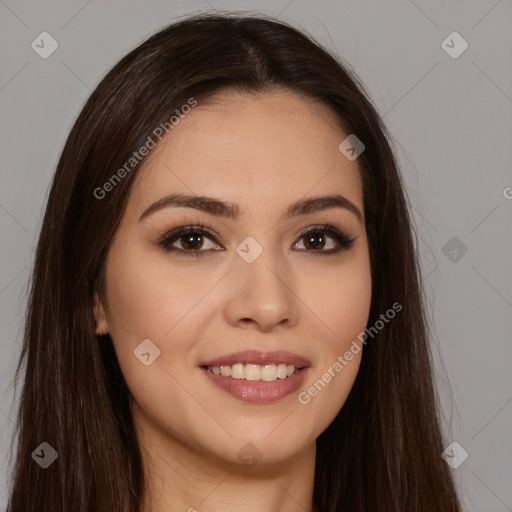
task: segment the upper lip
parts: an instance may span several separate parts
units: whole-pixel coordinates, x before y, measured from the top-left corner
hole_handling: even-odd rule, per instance
[[[263,352],[255,350],[246,350],[229,354],[210,360],[202,362],[199,366],[230,366],[237,363],[248,364],[266,365],[271,364],[282,364],[293,365],[300,369],[311,365],[310,361],[302,356],[286,351],[279,351]]]

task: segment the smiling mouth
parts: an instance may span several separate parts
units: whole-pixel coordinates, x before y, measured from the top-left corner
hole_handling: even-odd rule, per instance
[[[234,379],[250,381],[259,381],[270,382],[289,378],[301,370],[296,365],[289,365],[284,363],[260,365],[256,364],[249,364],[237,363],[232,365],[212,366],[202,366],[208,371],[216,375]]]

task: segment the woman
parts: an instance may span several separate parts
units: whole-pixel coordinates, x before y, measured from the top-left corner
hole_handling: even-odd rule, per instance
[[[417,255],[404,190],[384,126],[356,77],[309,37],[272,19],[202,14],[165,27],[123,58],[105,77],[88,100],[71,131],[57,167],[38,244],[23,348],[15,379],[25,372],[16,434],[18,443],[8,511],[231,511],[460,511],[451,472],[440,456],[443,449],[434,388]]]

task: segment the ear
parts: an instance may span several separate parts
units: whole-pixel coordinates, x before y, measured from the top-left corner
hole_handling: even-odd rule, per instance
[[[106,312],[104,308],[98,293],[96,290],[94,293],[94,313],[96,321],[96,335],[106,335],[109,331],[109,326],[107,317]]]

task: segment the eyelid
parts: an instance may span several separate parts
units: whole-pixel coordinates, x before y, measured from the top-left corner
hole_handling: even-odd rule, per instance
[[[173,239],[178,239],[188,233],[193,232],[205,236],[215,244],[220,245],[219,236],[212,230],[208,227],[200,223],[189,222],[185,220],[185,224],[181,223],[175,228],[171,228],[160,234],[157,245],[167,252],[173,252],[183,256],[194,256],[199,257],[211,252],[225,249],[218,249],[200,250],[196,251],[179,249],[171,246],[171,241],[174,243]],[[311,232],[315,233],[317,232],[325,234],[336,241],[339,246],[334,249],[314,251],[315,250],[300,249],[298,252],[306,253],[311,256],[330,255],[334,255],[345,251],[351,248],[353,243],[357,237],[350,237],[345,231],[327,223],[321,223],[308,226],[304,228],[290,240],[295,240],[293,247],[299,243],[302,238]]]
[[[358,236],[352,237],[344,230],[337,228],[331,224],[325,223],[323,224],[317,224],[309,226],[300,232],[298,236],[298,241],[310,233],[314,233],[318,232],[324,234],[332,238],[338,243],[339,247],[335,249],[320,251],[313,251],[303,250],[300,252],[305,252],[311,255],[325,255],[341,253],[351,248]]]
[[[219,244],[218,237],[213,231],[206,226],[199,223],[190,223],[192,224],[181,225],[175,228],[171,228],[171,229],[159,234],[157,245],[162,246],[165,250],[170,244],[172,239],[178,239],[188,233],[196,233],[206,237],[214,243]],[[179,251],[181,249],[173,248],[168,251],[174,250]],[[181,250],[183,252],[194,252],[192,251],[185,251]],[[206,251],[194,251],[197,252],[208,252]]]

